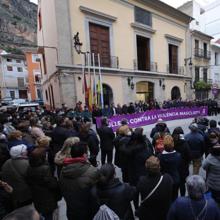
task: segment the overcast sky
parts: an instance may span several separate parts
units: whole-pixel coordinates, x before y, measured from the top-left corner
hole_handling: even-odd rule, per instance
[[[161,0],[164,2],[176,8],[177,7],[178,7],[184,3],[188,1],[189,0]],[[204,6],[205,5],[206,5],[215,1],[216,0],[196,0],[197,2]],[[37,4],[38,0],[29,0]]]

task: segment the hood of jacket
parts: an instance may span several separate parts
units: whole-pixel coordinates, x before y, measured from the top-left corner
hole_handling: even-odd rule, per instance
[[[70,164],[66,166],[62,169],[62,176],[66,178],[73,179],[80,177],[89,169],[91,165],[88,162],[82,163],[79,162],[79,163]]]
[[[215,166],[220,166],[220,156],[215,156],[211,154],[205,159],[208,160],[209,163]]]

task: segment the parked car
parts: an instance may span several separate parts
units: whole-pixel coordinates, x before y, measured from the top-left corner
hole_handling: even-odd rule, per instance
[[[17,106],[17,111],[25,111],[32,110],[30,111],[35,112],[38,108],[39,110],[39,103],[35,103],[27,102],[26,103],[22,103]]]
[[[12,98],[10,97],[5,97],[1,99],[0,102],[2,106],[4,106],[8,105],[12,102]]]
[[[14,106],[17,106],[23,103],[26,103],[26,99],[15,99],[11,101],[13,102],[9,103]]]

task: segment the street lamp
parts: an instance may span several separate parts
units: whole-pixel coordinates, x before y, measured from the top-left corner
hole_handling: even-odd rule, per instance
[[[188,57],[190,58],[186,58],[184,59],[185,63],[184,65],[186,66],[188,61],[189,61],[189,64],[187,64],[191,67],[193,65],[192,61],[192,57]]]
[[[79,54],[83,53],[85,53],[81,51],[81,48],[83,44],[84,43],[80,42],[79,36],[79,32],[77,32],[74,36],[73,40],[74,38],[74,47],[77,53]]]

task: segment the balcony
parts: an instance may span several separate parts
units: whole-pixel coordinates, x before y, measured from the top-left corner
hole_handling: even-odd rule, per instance
[[[116,56],[109,56],[103,57],[105,56],[100,56],[100,66],[102,67],[111,68],[118,69],[119,67],[119,58]],[[95,66],[98,67],[98,57],[99,56],[95,55]],[[91,66],[93,65],[91,61]],[[88,62],[85,64],[88,65]],[[91,60],[92,62],[92,57]]]
[[[144,71],[158,72],[158,69],[157,62],[150,62],[150,63],[148,66],[147,64],[143,66],[145,67],[143,68],[138,67],[138,63],[137,59],[134,59],[133,62],[134,70],[143,71]]]
[[[167,66],[167,73],[172,74],[184,75],[184,67],[182,66],[177,67],[169,65],[168,63]]]
[[[194,51],[194,56],[198,58],[203,58],[209,60],[211,59],[211,52],[203,49],[195,48]]]

